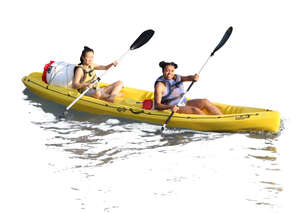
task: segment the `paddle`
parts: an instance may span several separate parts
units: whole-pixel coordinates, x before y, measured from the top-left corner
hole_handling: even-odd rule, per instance
[[[116,61],[120,62],[130,51],[137,49],[145,44],[151,39],[154,34],[154,31],[151,29],[144,31],[131,45],[129,49]],[[69,109],[83,96],[88,92],[90,88],[87,88],[83,93],[74,100],[71,104],[67,106],[65,111],[59,116],[59,118],[63,118],[67,116],[68,112]],[[102,79],[101,78],[108,72],[106,71],[94,82],[92,83],[95,84]]]
[[[198,72],[197,74],[199,75],[202,70],[209,60],[215,53],[217,51],[226,43],[230,36],[232,32],[233,28],[231,27],[229,27],[223,36],[220,42],[219,43],[211,53],[201,68]],[[180,100],[178,104],[179,105],[183,104],[181,103],[184,99],[186,95],[193,85],[194,84],[194,80],[193,82],[191,82],[191,83],[181,99]],[[169,116],[167,120],[164,123],[161,129],[162,134],[164,130],[165,129],[167,124],[173,115],[174,113],[173,111]]]

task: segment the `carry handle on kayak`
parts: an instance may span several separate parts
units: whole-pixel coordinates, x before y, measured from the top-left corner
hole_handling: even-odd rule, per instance
[[[227,30],[223,36],[221,40],[215,48],[211,53],[210,55],[202,66],[200,70],[199,70],[197,74],[199,75],[200,73],[208,62],[209,60],[215,53],[217,51],[226,43],[229,38],[231,34],[233,29],[231,25]],[[193,85],[194,83],[194,81],[192,81],[188,88],[180,100],[178,104],[179,105],[181,105],[183,101],[186,96],[186,95]],[[174,112],[172,112],[164,123],[162,127],[161,128],[161,133],[163,133],[165,129],[167,124],[171,118],[173,116]]]
[[[145,44],[151,39],[154,34],[154,30],[150,29],[145,31],[131,44],[131,45],[129,49],[116,61],[120,62],[131,50],[133,50],[137,49]],[[67,106],[65,111],[58,117],[60,118],[64,118],[67,116],[68,112],[69,109],[84,95],[88,92],[90,88],[87,88],[83,93],[74,100],[71,104]],[[106,74],[108,70],[102,74],[99,79],[99,80]],[[98,83],[98,81],[94,82],[97,83]]]

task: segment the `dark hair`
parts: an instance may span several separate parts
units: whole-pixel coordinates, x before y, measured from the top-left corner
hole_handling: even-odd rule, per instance
[[[171,65],[175,67],[175,69],[179,66],[177,64],[173,62],[169,62],[161,61],[159,64],[159,65],[162,69],[163,71],[165,67],[169,65]]]
[[[87,52],[93,52],[94,54],[94,50],[86,46],[85,45],[81,55],[80,60],[80,64],[83,64],[84,58]]]

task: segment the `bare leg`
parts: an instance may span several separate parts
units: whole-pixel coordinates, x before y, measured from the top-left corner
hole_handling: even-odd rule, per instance
[[[124,94],[120,92],[123,86],[123,82],[122,81],[118,81],[104,88],[104,93],[107,94],[108,97],[104,97],[105,100],[111,102],[113,102],[115,97],[122,97]]]
[[[90,96],[97,99],[103,98],[104,93],[103,95],[100,91],[97,90],[92,94]]]
[[[201,110],[205,109],[207,110],[209,114],[216,115],[222,115],[222,113],[218,107],[217,107],[208,100],[206,99],[194,99],[187,101],[187,106],[191,106],[199,108]]]
[[[177,113],[186,114],[194,114],[205,115],[205,113],[203,111],[196,107],[192,106],[180,106],[178,111],[177,112]]]

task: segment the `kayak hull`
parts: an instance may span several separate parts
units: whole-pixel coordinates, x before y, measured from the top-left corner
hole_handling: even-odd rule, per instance
[[[223,115],[203,115],[181,114],[175,113],[167,125],[171,127],[182,128],[204,131],[231,132],[265,131],[275,133],[279,131],[280,125],[280,113],[277,111],[258,108],[227,105],[228,104],[213,103],[222,111]],[[148,110],[142,109],[142,104],[140,102],[146,99],[153,99],[153,92],[126,87],[121,90],[125,95],[122,99],[118,99],[113,104],[102,100],[98,100],[84,95],[72,108],[77,110],[95,114],[104,114],[109,115],[162,125],[171,113],[167,110],[160,111],[156,110]],[[29,90],[41,97],[55,102],[67,106],[73,102],[80,94],[77,90],[50,85],[47,84],[42,81],[42,73],[32,73],[27,76],[23,77],[22,81]],[[129,103],[125,100],[135,100],[134,103]],[[103,82],[100,86],[106,86]]]

